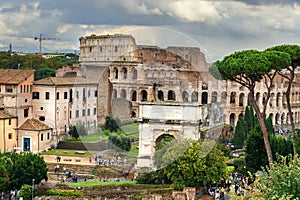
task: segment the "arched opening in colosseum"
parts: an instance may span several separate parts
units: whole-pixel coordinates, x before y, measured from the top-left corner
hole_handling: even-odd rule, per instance
[[[211,98],[211,103],[216,103],[217,101],[217,97],[218,95],[216,91],[214,91],[213,93],[212,91]]]
[[[243,118],[244,114],[243,116],[243,113],[240,113],[238,117],[239,118]]]
[[[258,103],[260,98],[260,93],[258,92],[257,91],[255,98],[255,99]]]
[[[148,95],[148,94],[146,90],[142,90],[141,93],[141,101],[147,101]]]
[[[282,95],[278,92],[276,96],[276,107],[279,107],[280,95]]]
[[[123,79],[127,79],[127,69],[123,67],[122,70]]]
[[[198,92],[194,91],[192,94],[192,96],[191,101],[194,102],[198,102]]]
[[[230,104],[235,104],[236,102],[236,92],[231,92],[230,97]]]
[[[282,113],[281,118],[281,124],[285,124],[285,113]]]
[[[263,95],[262,101],[262,105],[266,105],[265,104],[267,100],[267,92],[264,92]]]
[[[136,101],[137,99],[137,94],[135,90],[132,90],[131,93],[131,101]]]
[[[168,100],[174,100],[175,102],[176,98],[176,95],[174,91],[173,90],[169,90],[168,93]]]
[[[282,105],[285,106],[286,106],[286,93],[284,91],[282,98]]]
[[[207,104],[208,102],[208,93],[206,92],[202,92],[201,99],[201,104]]]
[[[115,67],[113,71],[114,75],[114,78],[117,79],[118,79],[118,69],[116,68]]]
[[[131,71],[132,78],[133,80],[137,79],[137,71],[134,67]]]
[[[69,101],[70,103],[73,102],[73,91],[74,90],[70,89]]]
[[[239,106],[244,106],[244,102],[245,94],[243,93],[242,92],[239,96]]]
[[[117,98],[117,90],[115,89],[113,89],[112,95],[114,99]]]
[[[121,98],[127,99],[126,98],[126,91],[127,90],[123,89],[121,91]]]
[[[159,90],[158,93],[158,100],[160,101],[164,101],[164,92],[161,90]]]
[[[273,113],[271,113],[270,112],[269,117],[271,120],[273,124],[273,117],[274,119]]]
[[[188,98],[188,92],[187,91],[183,91],[182,94],[183,103],[184,102],[188,102],[189,101]]]
[[[274,107],[272,106],[276,104],[274,104],[275,100],[275,94],[273,93],[271,93],[270,97],[269,106],[272,107]]]
[[[279,114],[278,112],[275,116],[275,124],[279,124]]]
[[[226,103],[227,101],[227,92],[223,91],[221,94],[221,101],[222,103]]]
[[[131,118],[136,118],[137,116],[135,111],[132,111],[131,116]]]
[[[235,126],[235,114],[233,113],[231,113],[229,118],[230,124],[231,126]]]
[[[288,112],[286,116],[286,124],[289,124],[290,122],[290,113]],[[293,113],[292,112],[292,114],[293,114]]]

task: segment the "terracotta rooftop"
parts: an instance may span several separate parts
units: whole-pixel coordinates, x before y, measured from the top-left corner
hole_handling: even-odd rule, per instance
[[[7,69],[0,69],[0,84],[18,84],[25,80],[31,75],[34,74],[34,70],[25,70]]]
[[[36,119],[28,119],[16,129],[21,130],[30,130],[37,131],[48,130],[52,129],[51,127],[47,125]]]
[[[80,85],[93,84],[97,84],[96,81],[94,81],[81,77],[48,77],[34,82],[34,85]]]
[[[8,112],[3,109],[0,109],[0,119],[4,119],[15,118],[18,117]]]

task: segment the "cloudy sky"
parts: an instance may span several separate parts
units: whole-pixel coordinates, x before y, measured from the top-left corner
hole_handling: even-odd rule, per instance
[[[173,46],[197,46],[205,53],[209,62],[221,59],[232,52],[244,49],[263,49],[275,45],[287,43],[292,44],[299,44],[300,34],[300,1],[286,0],[237,0],[233,1],[219,0],[202,1],[198,0],[0,0],[0,48],[5,51],[11,43],[14,51],[38,52],[39,45],[38,41],[33,39],[41,34],[46,38],[59,38],[59,40],[43,40],[43,51],[51,50],[60,51],[67,49],[74,50],[79,50],[79,37],[95,34],[111,34],[116,33],[131,34],[135,37],[138,44],[157,45],[162,47]]]

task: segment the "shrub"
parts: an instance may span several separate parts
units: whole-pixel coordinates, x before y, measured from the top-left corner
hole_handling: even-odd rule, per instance
[[[19,192],[19,197],[22,197],[23,199],[24,200],[31,200],[32,196],[32,186],[30,185],[24,184],[21,188]],[[34,193],[35,195],[35,190]]]
[[[75,196],[77,197],[82,196],[83,192],[82,194],[82,191],[67,190],[63,190],[49,189],[51,190],[47,190],[45,194],[45,195],[54,196]]]

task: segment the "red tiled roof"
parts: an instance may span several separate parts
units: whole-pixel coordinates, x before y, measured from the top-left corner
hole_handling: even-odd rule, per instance
[[[36,119],[28,119],[16,129],[21,130],[30,130],[37,131],[48,130],[52,129],[51,127],[47,125]]]
[[[7,69],[0,69],[0,84],[18,84],[25,80],[31,75],[34,74],[34,70],[25,70]]]

